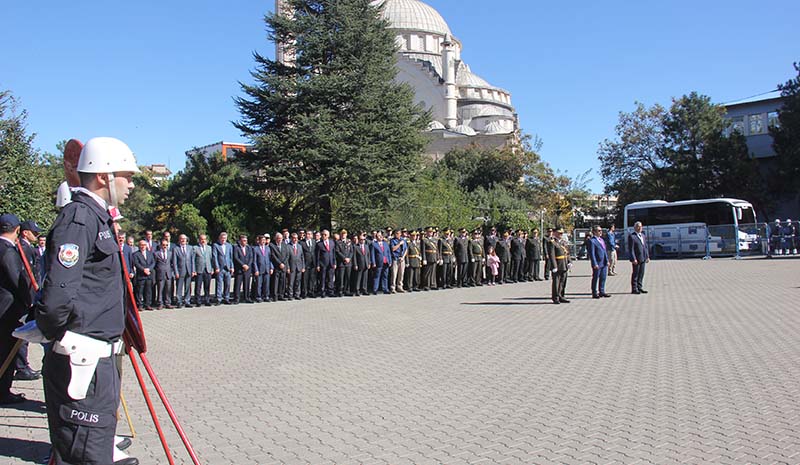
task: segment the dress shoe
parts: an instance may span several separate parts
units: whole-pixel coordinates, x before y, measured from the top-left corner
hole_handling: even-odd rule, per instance
[[[139,462],[137,458],[133,457],[128,457],[123,459],[115,461],[114,460],[114,465],[139,465],[140,462]]]
[[[558,300],[562,303],[570,303],[569,299],[561,298]]]
[[[552,301],[554,302],[552,303],[556,304],[560,304],[561,302],[558,300],[556,299]]]
[[[635,290],[634,290],[630,293],[636,295],[642,294],[639,291]]]
[[[155,310],[163,310],[163,306],[160,305],[156,307]]]
[[[600,297],[607,298],[613,297],[611,295],[606,293],[602,293],[601,295],[600,293]]]
[[[17,370],[13,378],[15,380],[23,380],[27,381],[41,379],[41,372],[32,370],[31,368],[27,368],[23,370]]]
[[[648,291],[643,289],[639,289],[639,292],[642,294],[647,294],[648,292]]]
[[[168,309],[175,309],[176,307],[177,306],[170,305],[166,305],[165,308]]]
[[[10,393],[8,395],[0,399],[0,405],[4,405],[17,404],[22,403],[26,401],[24,394],[20,393],[16,394]]]
[[[601,296],[596,294],[593,294],[592,297],[593,299],[597,299],[601,298]]]

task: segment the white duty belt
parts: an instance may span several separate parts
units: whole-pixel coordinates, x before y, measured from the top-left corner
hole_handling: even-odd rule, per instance
[[[110,343],[69,331],[67,331],[60,341],[56,341],[53,345],[54,352],[70,357],[71,376],[68,391],[69,396],[75,400],[80,400],[85,398],[90,384],[100,359],[108,357],[118,352],[121,341]]]

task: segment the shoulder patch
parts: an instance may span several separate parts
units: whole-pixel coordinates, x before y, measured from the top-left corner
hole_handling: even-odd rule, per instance
[[[66,243],[61,245],[59,249],[58,258],[59,262],[66,268],[70,268],[77,264],[79,260],[79,245],[70,243]]]

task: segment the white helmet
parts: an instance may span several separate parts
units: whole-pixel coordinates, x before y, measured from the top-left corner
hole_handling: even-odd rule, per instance
[[[77,171],[83,173],[91,173],[140,172],[133,153],[129,147],[123,142],[118,139],[109,137],[98,137],[90,139],[83,147],[77,167]]]
[[[67,181],[63,181],[59,186],[57,191],[56,202],[56,208],[60,209],[62,208],[71,202],[71,193],[70,188]]]

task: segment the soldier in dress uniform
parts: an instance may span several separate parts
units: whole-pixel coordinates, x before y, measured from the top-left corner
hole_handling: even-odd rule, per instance
[[[529,280],[538,281],[543,280],[540,273],[540,265],[542,258],[542,247],[543,243],[538,229],[534,228],[531,232],[531,235],[527,238],[526,243],[527,267]]]
[[[459,236],[454,241],[454,252],[457,266],[455,280],[457,287],[464,287],[468,282],[467,278],[469,261],[469,243],[470,241],[465,228],[459,228]]]
[[[485,255],[480,230],[475,230],[473,234],[473,238],[470,242],[468,251],[469,259],[469,284],[472,286],[482,286],[482,274],[485,262]]]
[[[434,230],[431,226],[426,229],[426,237],[422,240],[423,258],[422,283],[422,287],[424,291],[436,288],[436,268],[440,259],[437,240],[434,237]]]
[[[565,298],[565,290],[568,271],[571,267],[571,262],[569,250],[569,244],[563,238],[564,229],[560,227],[553,231],[554,237],[548,243],[548,257],[550,268],[552,275],[552,292],[551,297],[554,304],[569,303],[570,301]]]
[[[410,291],[420,291],[420,281],[422,262],[422,257],[421,244],[419,240],[419,233],[416,231],[411,231],[408,243],[407,264],[407,279],[405,285],[406,289]]]
[[[549,280],[551,272],[551,262],[549,254],[550,248],[549,244],[553,239],[553,228],[548,228],[546,231],[546,235],[542,239],[542,247],[544,263],[544,280]]]
[[[440,269],[439,284],[440,288],[449,289],[452,287],[453,279],[453,273],[455,264],[454,245],[454,240],[452,236],[452,230],[448,228],[443,231],[444,236],[438,240],[438,248],[442,264]]]

